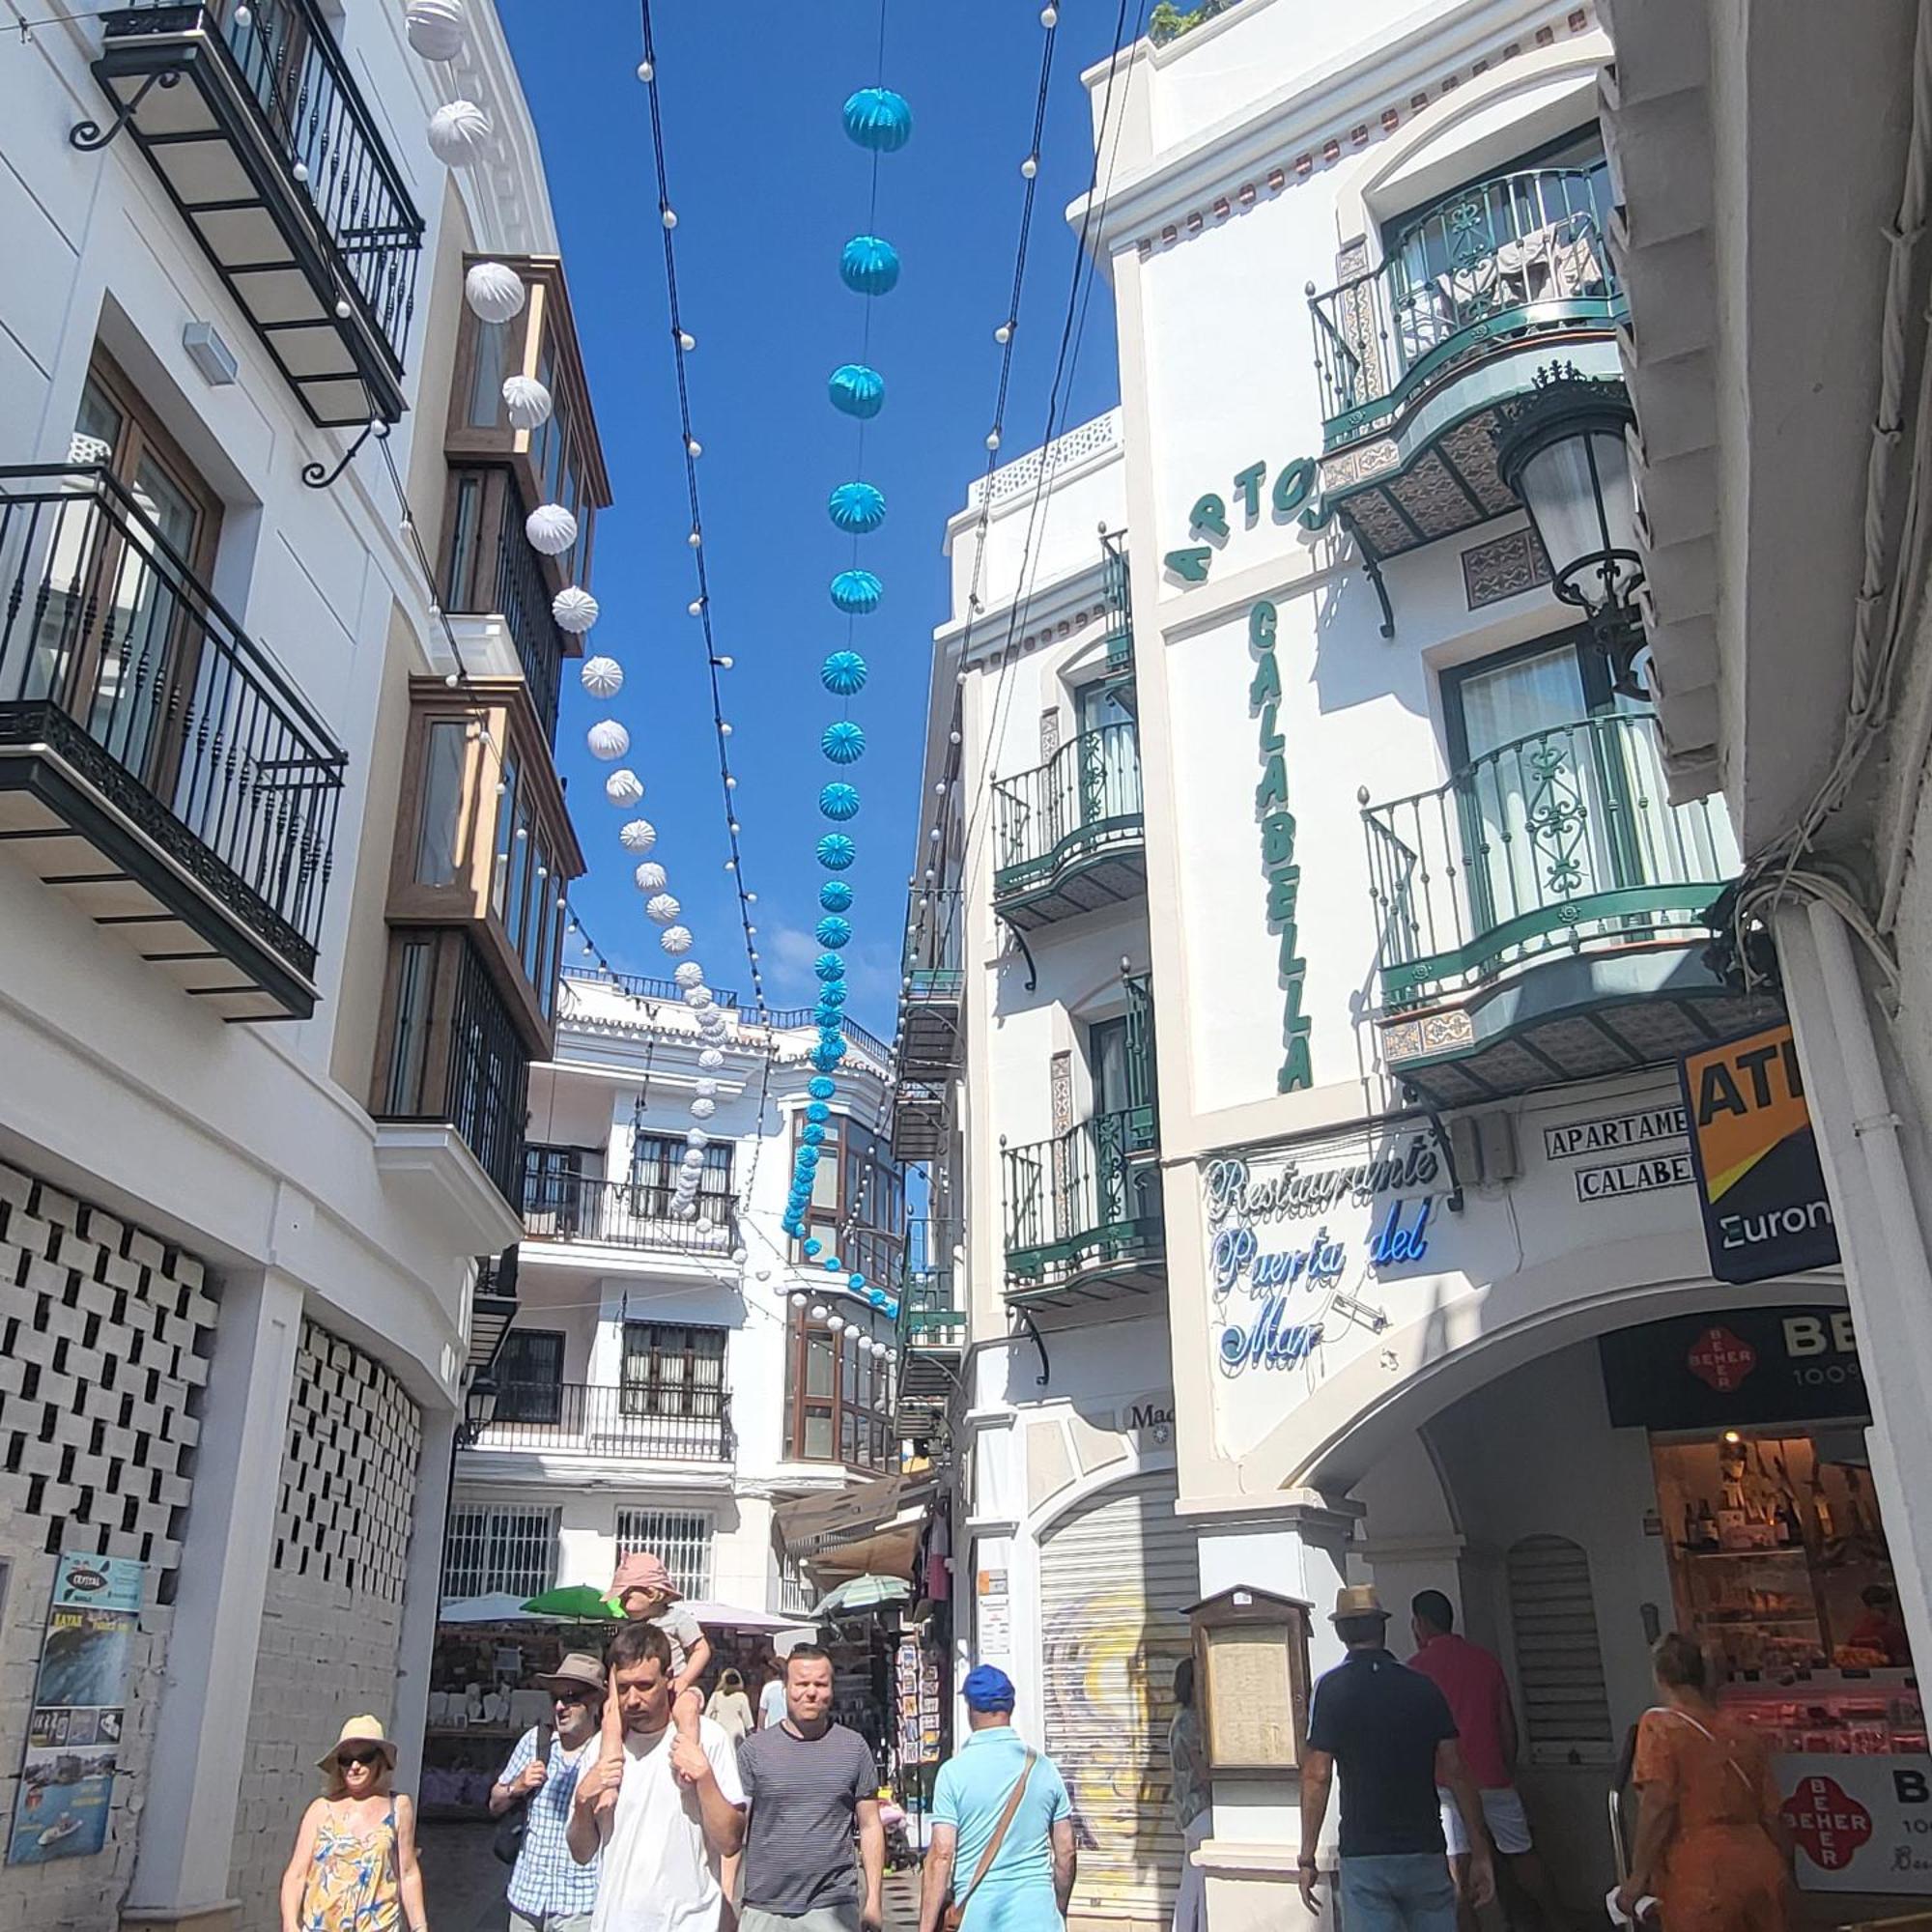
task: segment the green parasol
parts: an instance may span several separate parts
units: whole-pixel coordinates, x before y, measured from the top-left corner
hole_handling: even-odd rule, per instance
[[[620,1611],[612,1605],[608,1595],[592,1586],[581,1584],[554,1588],[526,1601],[522,1606],[526,1613],[583,1622],[617,1622],[622,1620]]]

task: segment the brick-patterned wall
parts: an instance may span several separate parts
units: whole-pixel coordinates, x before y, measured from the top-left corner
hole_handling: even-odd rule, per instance
[[[381,1364],[312,1323],[305,1323],[297,1363],[273,1553],[252,1699],[231,1884],[246,1929],[274,1924],[273,1900],[302,1808],[322,1788],[314,1763],[349,1718],[367,1712],[392,1723],[406,1566],[421,1449],[420,1412]]]
[[[43,1932],[106,1932],[129,1880],[161,1687],[175,1577],[190,1494],[191,1455],[217,1312],[199,1262],[118,1219],[0,1162],[0,1556],[12,1565],[11,1583],[0,1615],[0,1843],[11,1833],[25,1730],[57,1556],[62,1551],[134,1557],[148,1563],[147,1597],[132,1653],[127,1708],[106,1848],[99,1856],[0,1868],[0,1925]]]

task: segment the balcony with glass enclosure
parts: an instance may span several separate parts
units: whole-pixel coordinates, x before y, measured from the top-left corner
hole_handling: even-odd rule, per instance
[[[424,225],[379,123],[365,101],[318,0],[199,0],[199,4],[130,4],[102,15],[102,45],[92,69],[113,110],[104,123],[84,119],[69,137],[80,152],[97,152],[125,132],[139,147],[312,420],[323,426],[397,421],[406,406],[402,382]]]
[[[1499,406],[1532,387],[1537,370],[1556,363],[1586,379],[1615,380],[1620,371],[1614,331],[1628,312],[1624,293],[1605,241],[1613,193],[1600,140],[1592,133],[1573,139],[1545,166],[1526,166],[1472,182],[1384,227],[1379,261],[1324,292],[1308,287],[1323,433],[1322,497],[1378,560],[1445,537],[1520,507],[1497,469],[1494,433]]]
[[[1137,724],[1129,718],[1079,732],[1037,768],[994,782],[994,910],[1010,925],[1023,932],[1145,895],[1146,887],[1144,814]]]
[[[1667,800],[1657,723],[1651,713],[1629,709],[1548,726],[1484,752],[1438,787],[1379,805],[1361,792],[1372,895],[1379,936],[1378,1026],[1386,1068],[1428,1104],[1447,1107],[1651,1065],[1778,1016],[1776,1002],[1738,994],[1706,958],[1714,934],[1709,911],[1738,870],[1739,857],[1720,798],[1675,806]]]
[[[163,528],[156,497],[127,488],[103,468],[0,469],[0,839],[43,881],[105,930],[119,934],[208,1011],[229,1021],[305,1018],[316,1006],[316,962],[346,757],[319,717],[268,653],[236,624]]]

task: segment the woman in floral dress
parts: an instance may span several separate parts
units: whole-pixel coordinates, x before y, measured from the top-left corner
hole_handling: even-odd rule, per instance
[[[350,1719],[334,1747],[318,1762],[329,1783],[327,1795],[309,1805],[280,1889],[281,1932],[428,1932],[422,1880],[416,1857],[413,1811],[409,1797],[390,1792],[396,1750],[373,1716]]]

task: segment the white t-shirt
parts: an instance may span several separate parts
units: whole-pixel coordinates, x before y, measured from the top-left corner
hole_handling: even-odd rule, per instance
[[[625,1736],[626,1760],[611,1837],[603,1851],[592,1932],[717,1932],[723,1896],[718,1861],[706,1844],[697,1794],[677,1778],[669,1760],[675,1729],[669,1725],[652,1741]],[[726,1802],[741,1806],[746,1803],[730,1740],[716,1723],[700,1719],[698,1737]]]
[[[785,1686],[782,1677],[775,1677],[766,1683],[759,1694],[759,1729],[780,1723],[785,1719],[787,1709]]]

